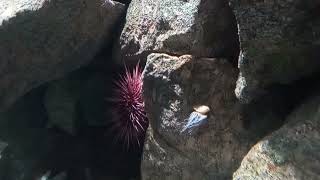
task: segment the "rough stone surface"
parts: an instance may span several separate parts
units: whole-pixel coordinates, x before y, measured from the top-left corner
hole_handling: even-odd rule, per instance
[[[239,63],[240,73],[235,93],[241,101],[247,103],[265,93],[267,88],[273,85],[282,84],[287,84],[318,71],[320,64],[319,58],[320,56],[320,17],[319,15],[320,1],[316,0],[288,0],[270,1],[256,0],[252,1],[244,0],[230,0],[235,13],[239,29],[240,42],[241,50],[239,58]]]
[[[243,156],[249,149],[253,143],[249,134],[243,129],[241,118],[233,91],[235,85],[237,73],[236,69],[224,59],[206,58],[197,58],[190,55],[184,55],[179,57],[171,56],[164,54],[152,54],[148,56],[147,63],[143,74],[145,106],[149,118],[150,124],[145,145],[142,166],[142,176],[144,180],[154,179],[230,179],[233,173],[238,166]],[[192,129],[191,134],[180,132],[187,123],[187,119],[195,105],[206,105],[211,109],[207,116],[207,123],[203,124]]]
[[[75,122],[77,119],[77,109],[76,109],[78,101],[78,89],[75,87],[79,87],[79,81],[75,83],[64,79],[52,82],[51,81],[46,92],[45,98],[45,102],[44,102],[48,116],[48,127],[57,127],[71,134],[75,134]]]
[[[111,77],[106,77],[107,75],[100,72],[94,72],[94,70],[87,70],[88,68],[75,71],[63,78],[48,83],[48,87],[45,94],[44,103],[48,116],[48,127],[56,127],[70,134],[75,135],[78,124],[86,124],[89,126],[105,126],[107,122],[106,114],[110,114],[110,108],[106,108],[107,104],[106,95],[107,89],[110,89],[111,85]]]
[[[50,172],[47,173],[47,174],[36,180],[67,180],[67,177],[66,173],[63,172],[51,178],[48,176],[50,176]]]
[[[66,173],[61,173],[51,179],[48,180],[66,180],[67,178]]]
[[[303,104],[288,116],[286,124],[280,129],[274,132],[269,136],[265,138],[253,147],[243,160],[239,169],[234,173],[233,178],[235,180],[269,180],[282,179],[298,180],[307,179],[314,180],[319,179],[320,173],[320,103],[320,96],[317,96]]]
[[[226,0],[192,0],[188,1],[176,0],[133,0],[130,4],[128,11],[124,28],[120,37],[119,47],[118,57],[115,58],[122,64],[124,59],[126,63],[141,61],[146,61],[146,56],[153,52],[158,52],[177,55],[190,54],[201,57],[220,57],[229,58],[230,60],[237,59],[239,46],[237,34],[237,30],[235,18]]]
[[[7,143],[7,147],[1,152],[0,165],[0,180],[17,180],[34,179],[35,171],[34,171],[39,161],[48,150],[48,142],[47,133],[45,129],[46,114],[44,109],[41,104],[41,99],[37,96],[43,92],[42,87],[41,90],[37,89],[30,94],[29,93],[18,101],[4,113],[0,113],[0,139]]]
[[[2,153],[8,145],[6,142],[0,141],[0,160],[2,157]]]
[[[106,5],[100,0],[86,0],[82,1],[72,0],[65,1],[57,0],[46,1],[42,0],[18,0],[14,1],[0,0],[0,111],[3,111],[17,99],[31,89],[46,81],[59,77],[89,62],[102,46],[102,44],[109,41],[111,33],[114,23],[118,21],[119,17],[124,11],[124,5],[116,2],[112,5]]]

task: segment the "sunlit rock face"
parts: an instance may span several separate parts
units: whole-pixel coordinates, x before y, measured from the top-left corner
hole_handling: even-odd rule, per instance
[[[318,179],[320,170],[320,127],[320,96],[315,96],[315,97],[305,102],[292,113],[288,116],[286,124],[282,128],[263,139],[253,147],[243,160],[239,169],[234,173],[233,178],[235,180],[262,180],[285,179],[294,179],[298,180],[303,179]]]
[[[4,1],[0,1],[0,26],[3,22],[4,21],[14,17],[20,12],[20,13],[24,11],[36,11],[40,9],[44,4],[47,1],[45,0],[38,0],[34,1],[24,0],[6,1],[2,0]]]
[[[258,99],[261,95],[265,94],[270,86],[290,84],[297,80],[311,75],[316,72],[319,72],[320,63],[319,59],[320,55],[320,19],[319,12],[320,2],[317,0],[295,0],[265,1],[259,0],[255,1],[241,0],[230,0],[233,9],[238,23],[241,51],[239,58],[239,64],[240,72],[235,93],[240,101],[247,103]]]
[[[142,163],[142,177],[147,180],[158,179],[230,179],[233,172],[239,165],[242,158],[254,142],[254,139],[249,132],[242,126],[241,113],[235,96],[233,92],[235,85],[237,74],[236,70],[226,59],[208,58],[198,58],[190,55],[176,56],[172,56],[165,54],[152,54],[148,56],[147,64],[143,73],[145,105],[148,115],[150,123],[150,127],[147,134]],[[197,123],[193,126],[189,126],[191,121],[196,121],[194,116],[189,115],[196,112],[204,114],[207,120],[202,123]],[[200,105],[208,107],[206,111],[200,111],[197,107]],[[185,127],[189,130],[184,132]]]
[[[124,60],[127,63],[135,63],[139,60],[145,62],[147,55],[153,52],[157,52],[177,55],[190,54],[202,57],[221,57],[229,59],[231,61],[237,60],[239,46],[235,18],[226,0],[192,0],[188,1],[176,0],[133,0],[128,9],[125,26],[122,31],[119,42],[115,46],[116,60],[122,64]]]
[[[16,99],[24,94],[28,91],[44,82],[59,77],[88,63],[101,48],[103,44],[108,43],[111,37],[111,31],[121,15],[124,11],[124,5],[116,2],[111,6],[104,5],[103,1],[97,0],[86,0],[80,2],[76,0],[66,1],[50,0],[52,1],[36,0],[29,1],[25,0],[12,1],[0,0],[0,93],[0,111],[2,111],[12,104]]]

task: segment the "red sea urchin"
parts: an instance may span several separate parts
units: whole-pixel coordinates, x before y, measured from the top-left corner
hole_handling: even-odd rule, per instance
[[[139,147],[144,139],[145,133],[148,126],[148,122],[144,108],[144,102],[142,96],[142,84],[143,86],[142,77],[142,71],[138,63],[131,73],[126,66],[125,72],[116,83],[115,97],[112,99],[115,104],[115,126],[117,133],[119,139],[128,147],[136,142]]]

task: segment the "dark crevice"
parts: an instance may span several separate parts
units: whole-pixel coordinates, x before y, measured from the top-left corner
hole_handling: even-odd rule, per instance
[[[73,135],[67,133],[56,126],[48,129],[46,127],[48,120],[47,113],[43,104],[45,91],[50,82],[47,83],[38,88],[34,89],[18,100],[16,104],[10,108],[8,112],[4,114],[8,121],[7,123],[3,118],[1,122],[6,124],[1,124],[0,129],[1,139],[9,144],[8,148],[1,155],[5,158],[0,160],[0,180],[11,180],[15,178],[10,175],[15,174],[19,175],[20,171],[16,170],[17,166],[22,166],[22,171],[28,168],[24,180],[33,180],[39,177],[49,170],[52,176],[56,175],[62,172],[66,172],[68,180],[80,180],[87,169],[94,180],[115,179],[127,179],[140,177],[140,164],[142,152],[142,147],[133,147],[127,150],[120,141],[115,141],[115,133],[112,129],[112,116],[109,110],[113,107],[105,99],[112,95],[113,81],[119,78],[118,74],[125,70],[121,67],[114,66],[108,62],[104,66],[91,64],[87,67],[82,68],[68,75],[65,78],[72,76],[76,78],[81,78],[82,83],[78,88],[85,88],[85,82],[91,81],[91,76],[99,76],[104,80],[92,85],[94,86],[89,89],[101,89],[100,94],[92,96],[91,92],[85,90],[77,104],[77,108],[75,124],[77,132]],[[105,125],[94,126],[87,123],[90,118],[105,121]],[[90,107],[97,108],[89,113],[89,119],[83,113],[89,110],[85,108]]]
[[[258,99],[246,105],[242,105],[245,118],[244,124],[247,129],[254,132],[258,133],[261,138],[267,134],[279,128],[284,124],[286,119],[291,112],[300,105],[307,99],[315,95],[319,92],[320,86],[320,72],[311,75],[307,77],[302,78],[291,83],[286,85],[280,84],[274,84],[266,89],[267,93],[262,96]]]

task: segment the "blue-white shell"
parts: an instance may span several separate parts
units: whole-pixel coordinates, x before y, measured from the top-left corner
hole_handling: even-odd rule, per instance
[[[198,112],[194,111],[195,112],[192,112],[189,116],[187,120],[187,124],[185,125],[181,131],[181,133],[182,133],[187,131],[190,135],[190,133],[201,125],[206,123],[207,121],[207,115],[202,114]]]
[[[109,6],[113,6],[116,4],[111,0],[103,0],[103,4],[102,5],[107,7]]]

